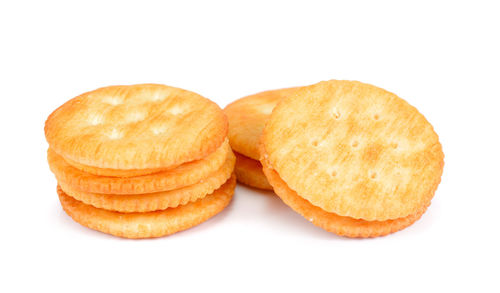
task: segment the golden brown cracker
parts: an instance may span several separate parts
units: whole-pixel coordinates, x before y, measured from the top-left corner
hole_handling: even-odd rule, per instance
[[[205,221],[222,211],[231,201],[236,182],[234,175],[223,185],[211,194],[194,202],[174,208],[169,208],[165,210],[143,213],[122,213],[100,209],[85,204],[67,195],[58,187],[59,198],[62,206],[66,213],[77,222],[86,227],[109,234],[126,238],[151,238],[164,236],[188,229]]]
[[[314,205],[324,210],[338,215],[371,221],[376,220],[382,221],[400,218],[415,214],[431,200],[440,181],[444,163],[444,157],[438,137],[430,123],[417,110],[402,99],[389,92],[374,86],[354,81],[342,81],[332,80],[299,89],[294,94],[281,102],[274,110],[265,128],[262,139],[270,166],[274,169],[288,186]]]
[[[84,172],[99,176],[114,177],[133,177],[146,175],[160,172],[175,168],[177,166],[166,168],[160,168],[138,169],[128,169],[124,170],[120,169],[100,168],[91,166],[84,165],[63,157],[66,162],[72,166]]]
[[[257,188],[267,190],[272,190],[272,186],[268,182],[262,170],[262,166],[260,162],[247,157],[236,152],[235,151],[236,161],[234,171],[236,175],[238,181],[246,185]]]
[[[223,142],[227,134],[227,118],[219,107],[209,100],[195,93],[181,89],[157,84],[141,84],[137,85],[104,87],[75,97],[58,108],[48,118],[45,125],[45,135],[50,146],[57,154],[82,165],[113,169],[149,169],[174,167],[187,162],[202,159],[219,147]]]
[[[265,122],[271,113],[273,109],[282,98],[287,96],[294,92],[297,88],[288,88],[284,89],[267,91],[241,98],[233,102],[225,107],[224,111],[228,118],[229,122],[229,129],[228,136],[232,149],[239,153],[255,160],[259,160],[258,145],[260,136],[265,125]]]
[[[122,178],[118,177],[106,177],[93,175],[79,170],[68,164],[65,160],[50,149],[48,151],[48,160],[50,168],[55,175],[58,181],[62,181],[68,186],[76,190],[93,193],[118,194],[138,194],[149,193],[172,190],[195,184],[199,182],[221,167],[226,160],[235,161],[235,158],[230,148],[228,143],[224,143],[220,148],[207,157],[200,160],[183,164],[173,169],[158,173],[143,176]]]
[[[178,189],[160,192],[141,194],[122,194],[118,195],[114,194],[90,193],[77,190],[66,184],[62,181],[59,182],[60,188],[68,195],[84,203],[98,208],[126,213],[137,212],[147,212],[172,208],[192,202],[204,197],[217,189],[230,178],[234,167],[234,160],[227,160],[221,168],[202,180],[198,183],[184,187]]]
[[[294,191],[290,189],[274,170],[264,165],[264,171],[275,192],[283,201],[286,204],[313,224],[327,231],[341,236],[363,238],[383,236],[403,229],[409,226],[419,219],[425,211],[428,205],[427,204],[419,208],[416,213],[403,218],[383,221],[368,221],[341,216],[326,211],[312,204],[300,196]]]

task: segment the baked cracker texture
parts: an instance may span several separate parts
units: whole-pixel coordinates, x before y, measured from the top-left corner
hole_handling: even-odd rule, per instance
[[[158,84],[137,84],[139,85],[111,86],[102,88],[82,94],[68,101],[53,112],[48,118],[45,124],[45,136],[52,150],[61,156],[79,164],[104,169],[150,169],[175,167],[186,162],[202,159],[217,149],[223,142],[226,137],[228,128],[227,118],[219,107],[213,102],[195,93],[181,89]]]
[[[60,201],[65,212],[77,222],[86,227],[109,234],[126,238],[149,238],[165,236],[184,230],[188,229],[205,221],[222,211],[231,201],[234,191],[236,183],[234,175],[223,185],[211,194],[194,202],[188,203],[175,208],[170,208],[165,210],[143,213],[122,213],[100,209],[85,204],[65,194],[60,187],[57,189]]]
[[[282,200],[286,204],[313,224],[329,232],[342,236],[356,238],[366,238],[383,236],[403,229],[409,226],[419,219],[426,210],[428,204],[419,208],[416,213],[405,217],[392,220],[380,221],[368,221],[341,216],[334,213],[327,212],[320,208],[313,205],[293,191],[287,185],[274,170],[264,165],[263,170],[267,177],[275,192]]]
[[[54,173],[57,180],[76,190],[93,193],[118,194],[138,194],[149,193],[172,190],[195,184],[199,182],[220,168],[226,160],[235,162],[235,158],[227,141],[217,150],[203,159],[183,164],[173,169],[157,173],[142,176],[132,177],[109,177],[99,176],[84,172],[68,164],[65,160],[50,149],[48,151],[48,160],[51,171]]]
[[[99,176],[114,177],[133,177],[151,174],[157,173],[171,169],[172,169],[178,166],[173,166],[166,168],[158,168],[136,169],[120,169],[100,168],[81,164],[64,157],[63,158],[66,162],[75,168],[80,170],[84,172]]]
[[[141,194],[108,194],[83,192],[75,189],[59,180],[59,187],[68,195],[81,202],[98,208],[126,213],[137,212],[147,212],[172,208],[192,202],[204,197],[217,189],[231,177],[233,171],[235,160],[228,159],[220,169],[211,174],[207,178],[203,179],[198,183],[181,188],[167,191]]]
[[[327,212],[341,216],[370,221],[383,221],[402,218],[418,214],[431,200],[440,182],[444,164],[444,157],[438,137],[430,123],[412,106],[394,94],[375,86],[355,81],[330,80],[298,89],[295,93],[279,103],[268,120],[262,138],[265,156],[270,168],[276,171],[289,188],[313,205]]]
[[[294,93],[299,88],[287,88],[283,89],[267,91],[241,98],[224,107],[224,112],[227,116],[229,121],[229,127],[228,136],[232,149],[236,152],[258,161],[260,157],[258,146],[260,137],[264,128],[266,122],[273,109],[281,99]]]
[[[229,128],[228,135],[232,149],[235,151],[237,158],[235,169],[238,181],[246,185],[257,188],[267,190],[272,190],[271,186],[266,179],[259,161],[259,157],[258,143],[266,122],[273,109],[281,99],[293,93],[298,88],[288,88],[262,92],[241,98],[233,102],[225,107],[224,111],[228,118],[229,124]]]
[[[255,160],[235,152],[236,160],[234,171],[237,177],[238,181],[248,186],[266,190],[272,190],[272,187],[267,180],[266,176],[264,175],[260,161]]]

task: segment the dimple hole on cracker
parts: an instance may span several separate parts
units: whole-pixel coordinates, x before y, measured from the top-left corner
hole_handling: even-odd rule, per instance
[[[181,105],[174,105],[174,106],[168,109],[167,112],[173,115],[178,115],[183,114],[186,110],[185,108],[180,106]]]
[[[110,105],[115,106],[123,103],[123,102],[122,98],[119,97],[110,96],[103,98],[103,102]]]
[[[128,123],[132,123],[140,121],[145,119],[146,114],[142,112],[133,112],[129,114],[128,114],[126,118],[126,120]]]
[[[379,114],[375,114],[373,117],[373,119],[377,121],[378,120],[380,119],[380,115]]]
[[[166,127],[158,126],[154,126],[156,127],[151,127],[151,130],[154,135],[160,135],[164,133],[165,133],[167,128]]]
[[[163,93],[160,92],[156,92],[151,95],[150,100],[154,102],[158,102],[163,101],[166,97],[167,96]]]
[[[377,178],[377,173],[375,172],[371,172],[370,177],[373,181],[374,180]]]
[[[119,139],[123,137],[123,132],[122,132],[115,128],[111,129],[107,134],[107,137],[112,140],[114,140]]]
[[[357,141],[353,141],[351,145],[351,146],[355,148],[359,146],[359,142]]]
[[[97,125],[102,124],[104,121],[104,116],[98,113],[93,113],[89,115],[87,120],[89,124],[94,126]]]
[[[337,120],[340,119],[341,115],[340,111],[336,108],[336,107],[332,109],[332,114],[333,118]]]

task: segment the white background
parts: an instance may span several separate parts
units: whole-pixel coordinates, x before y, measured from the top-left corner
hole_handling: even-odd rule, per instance
[[[139,292],[158,291],[303,291],[426,292],[439,290],[452,291],[499,292],[499,258],[500,94],[500,9],[494,2],[463,1],[367,2],[347,1],[343,3],[306,1],[302,5],[290,2],[250,1],[243,3],[217,1],[170,3],[165,2],[87,1],[78,4],[67,1],[2,1],[0,5],[0,45],[1,209],[0,291],[100,292],[105,290]],[[56,182],[47,165],[43,124],[50,112],[67,100],[83,92],[107,85],[151,82],[168,84],[197,92],[217,102],[221,107],[242,96],[269,89],[309,84],[328,79],[353,79],[373,84],[394,92],[418,108],[434,126],[440,137],[446,158],[443,179],[430,208],[420,221],[398,233],[377,239],[361,240],[341,238],[317,228],[292,211],[275,196],[238,186],[233,203],[215,218],[193,229],[160,239],[135,241],[120,239],[87,229],[72,221],[61,209],[55,192]]]

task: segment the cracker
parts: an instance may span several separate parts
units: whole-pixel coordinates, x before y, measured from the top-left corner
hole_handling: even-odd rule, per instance
[[[353,81],[339,81],[333,80],[298,89],[295,94],[283,100],[274,110],[265,128],[262,139],[270,165],[288,185],[293,190],[312,204],[324,210],[338,215],[371,221],[376,220],[382,221],[400,218],[415,214],[427,203],[431,200],[440,181],[444,163],[444,157],[438,137],[430,123],[417,110],[402,99],[393,94],[375,86]]]
[[[241,98],[224,107],[224,111],[228,118],[229,122],[229,129],[228,136],[232,149],[239,153],[255,160],[259,160],[258,144],[260,136],[265,125],[265,122],[271,113],[273,109],[281,99],[293,93],[297,88],[282,89],[267,91]]]
[[[368,221],[341,216],[334,213],[327,212],[320,208],[313,205],[293,191],[287,185],[279,176],[276,172],[264,163],[264,171],[275,192],[283,201],[286,204],[313,224],[327,231],[342,236],[357,238],[366,238],[383,236],[403,229],[409,226],[419,219],[426,210],[428,204],[421,207],[414,214],[401,218],[383,221]]]
[[[147,212],[172,208],[192,202],[204,197],[218,188],[230,178],[234,167],[234,160],[227,160],[222,167],[198,183],[178,189],[160,192],[143,194],[129,194],[122,195],[83,192],[75,189],[61,181],[59,183],[62,190],[68,195],[84,203],[98,208],[116,211],[124,213],[139,212]]]
[[[116,177],[133,177],[145,175],[152,174],[164,171],[175,168],[176,166],[171,167],[167,168],[160,168],[138,169],[129,169],[125,170],[119,169],[101,168],[90,166],[84,165],[63,157],[66,162],[72,166],[84,172],[99,176]]]
[[[207,220],[222,211],[231,201],[235,186],[236,179],[234,176],[222,186],[211,194],[194,202],[174,208],[170,208],[165,210],[145,213],[122,213],[100,209],[85,204],[67,195],[58,187],[59,198],[62,206],[66,213],[77,222],[86,227],[109,234],[126,238],[149,238],[165,236],[193,227]]]
[[[234,171],[236,175],[238,181],[246,185],[257,188],[267,190],[272,190],[272,186],[268,182],[262,170],[262,166],[260,162],[235,152],[236,160]]]
[[[104,87],[78,96],[65,103],[53,112],[48,118],[45,125],[45,134],[50,147],[61,156],[80,164],[99,168],[120,169],[144,169],[169,168],[191,161],[201,159],[211,153],[222,144],[227,134],[227,119],[221,109],[213,102],[195,93],[181,89],[157,84],[142,84],[138,85]]]
[[[57,180],[62,182],[74,189],[81,191],[93,193],[120,194],[141,194],[172,190],[195,184],[199,182],[220,168],[226,160],[235,161],[235,158],[227,142],[216,151],[207,157],[200,160],[183,164],[173,169],[158,173],[143,176],[123,178],[117,177],[106,177],[93,175],[79,170],[66,163],[66,161],[50,149],[48,151],[48,160],[51,171],[54,173]]]

